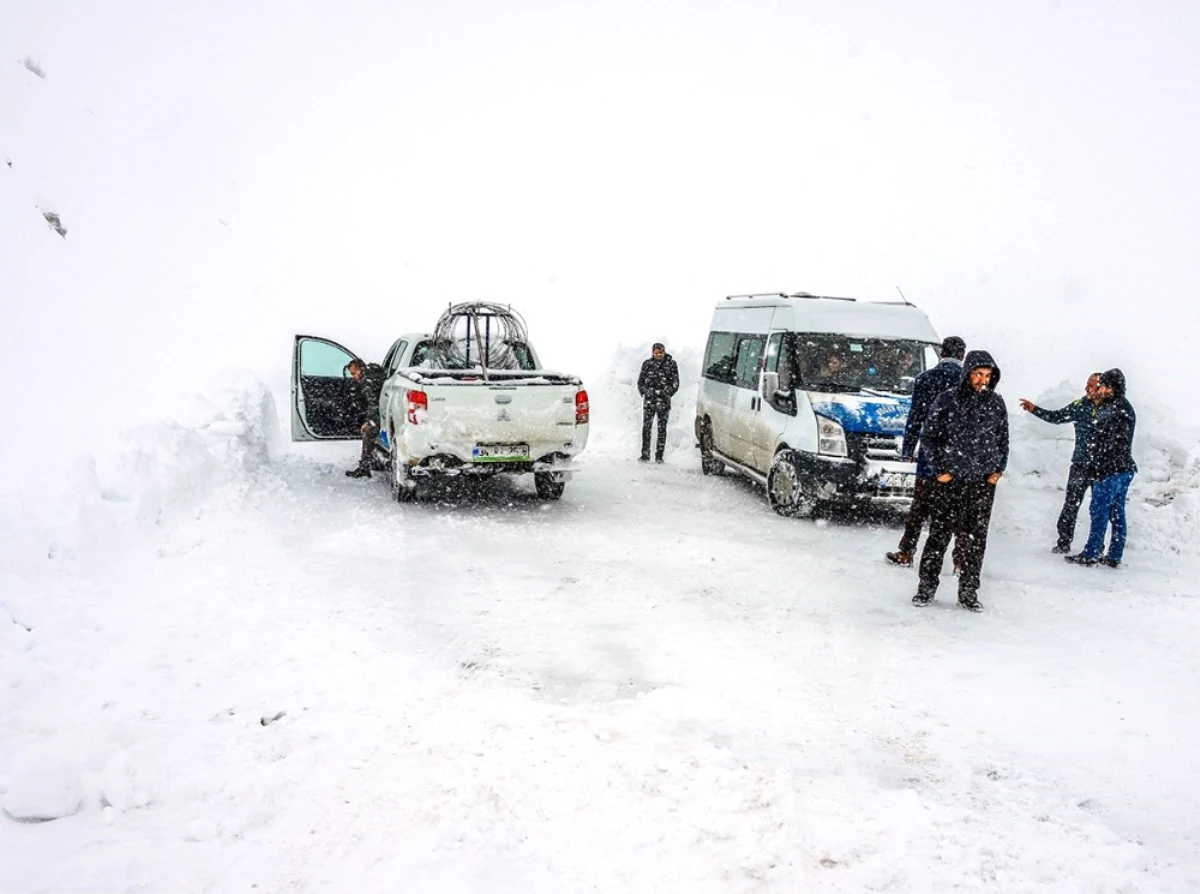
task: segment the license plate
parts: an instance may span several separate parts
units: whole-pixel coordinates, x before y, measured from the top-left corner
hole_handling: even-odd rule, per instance
[[[913,489],[915,485],[915,475],[911,473],[884,473],[880,478],[880,484],[882,487],[899,489]]]
[[[501,444],[499,445],[476,445],[473,449],[473,460],[478,461],[527,461],[530,457],[530,447],[526,444]]]

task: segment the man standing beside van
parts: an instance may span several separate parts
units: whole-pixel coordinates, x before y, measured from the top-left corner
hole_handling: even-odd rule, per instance
[[[901,447],[901,459],[908,462],[916,461],[916,475],[913,499],[897,552],[886,552],[887,561],[907,568],[912,565],[921,530],[930,513],[934,481],[927,450],[923,441],[918,452],[917,447],[922,428],[937,397],[958,385],[962,377],[962,362],[965,351],[965,341],[959,337],[951,336],[943,340],[940,352],[940,363],[917,377],[914,383],[910,412],[907,419]],[[955,565],[962,565],[957,541],[955,547]]]
[[[1087,470],[1089,437],[1093,418],[1101,401],[1098,386],[1100,373],[1093,373],[1088,378],[1085,387],[1085,396],[1058,410],[1046,410],[1025,399],[1019,401],[1022,408],[1036,417],[1052,424],[1073,423],[1075,442],[1066,488],[1064,503],[1057,524],[1057,543],[1051,552],[1063,554],[1069,553],[1077,521],[1077,516],[1085,495],[1092,482]]]
[[[656,418],[658,425],[655,458],[656,462],[663,463],[671,399],[679,389],[679,378],[676,362],[665,350],[663,343],[655,343],[652,348],[652,356],[643,362],[638,380],[638,390],[643,399],[643,423],[640,461],[649,461],[652,429]]]
[[[913,598],[913,605],[926,606],[934,599],[946,549],[952,536],[956,539],[962,560],[957,593],[960,605],[974,612],[982,611],[978,593],[995,488],[1006,468],[1009,446],[1009,430],[1006,406],[994,389],[1000,379],[1000,370],[988,352],[976,350],[966,353],[960,385],[936,398],[921,434],[934,477],[931,529],[921,556],[918,592]]]

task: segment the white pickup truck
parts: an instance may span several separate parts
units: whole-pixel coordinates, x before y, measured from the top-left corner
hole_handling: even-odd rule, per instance
[[[403,503],[415,498],[419,480],[439,477],[533,473],[537,494],[544,499],[559,499],[576,467],[573,460],[586,448],[589,430],[589,399],[579,378],[542,369],[535,351],[522,337],[525,329],[513,312],[493,305],[457,305],[445,314],[436,332],[404,335],[395,341],[382,362],[384,380],[380,395],[380,432],[376,447],[377,468],[388,470],[394,497]],[[294,338],[291,429],[293,441],[350,440],[361,438],[351,410],[356,384],[345,367],[357,355],[329,339],[301,335]]]

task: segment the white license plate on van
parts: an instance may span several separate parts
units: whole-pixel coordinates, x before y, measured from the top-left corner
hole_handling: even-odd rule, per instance
[[[530,449],[528,444],[480,444],[473,447],[473,459],[480,462],[489,461],[528,461],[530,457]]]
[[[887,488],[902,489],[913,489],[915,485],[915,475],[911,473],[885,473],[880,476],[879,482],[880,486]]]

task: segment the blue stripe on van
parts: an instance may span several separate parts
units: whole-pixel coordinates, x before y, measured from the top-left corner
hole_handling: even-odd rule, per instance
[[[810,392],[811,407],[816,414],[831,418],[840,423],[846,431],[869,434],[903,434],[911,402],[907,397],[894,398],[853,395],[831,395],[824,393]]]

